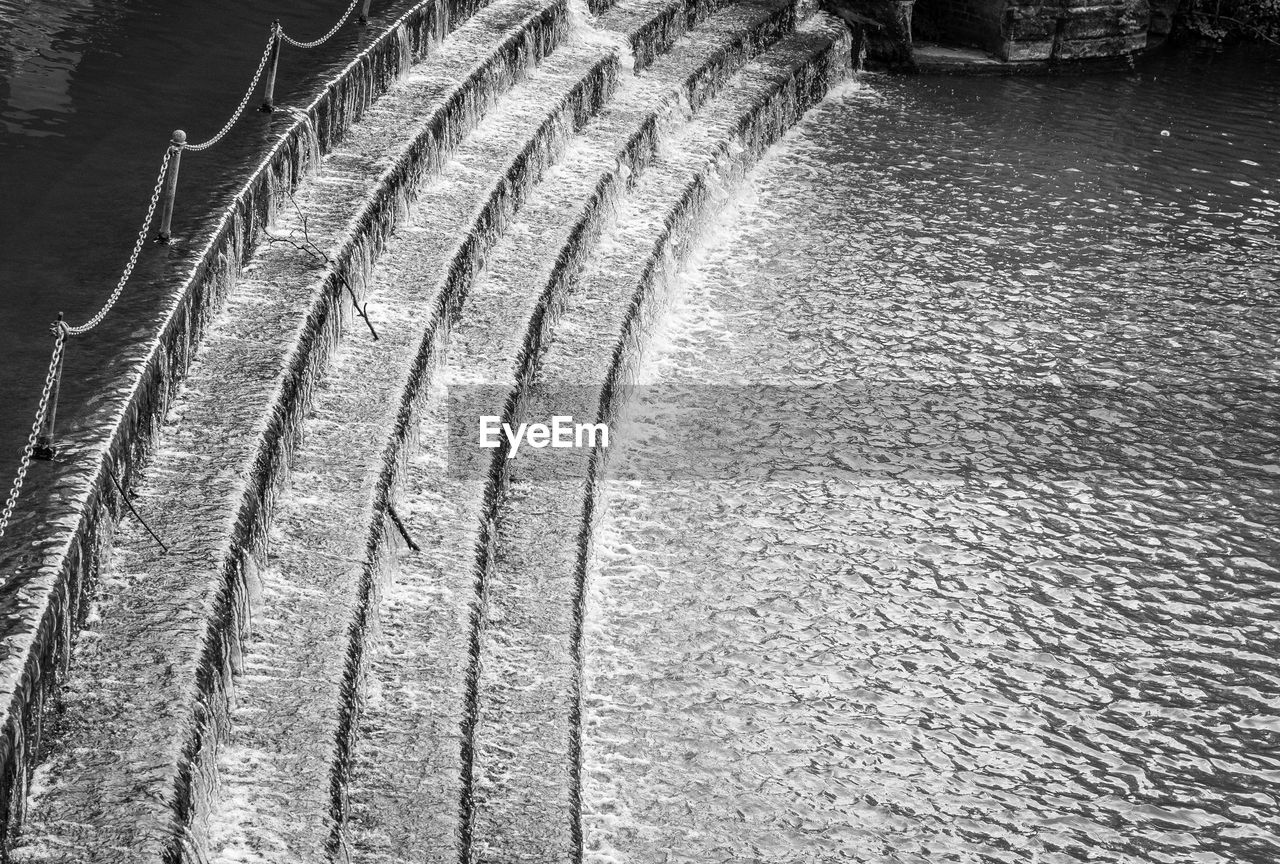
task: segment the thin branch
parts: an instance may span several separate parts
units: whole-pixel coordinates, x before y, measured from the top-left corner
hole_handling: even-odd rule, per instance
[[[116,475],[109,464],[104,467],[106,467],[107,472],[125,504],[134,516],[161,548],[165,554],[168,554],[169,548],[158,535],[141,516],[134,507]]]
[[[395,509],[393,505],[388,505],[387,511],[393,523],[412,552],[420,552],[420,546],[413,539]]]
[[[287,242],[296,249],[310,254],[315,258],[334,268],[334,273],[346,288],[356,314],[364,320],[374,341],[378,341],[379,337],[368,313],[367,302],[362,307],[358,297],[348,279],[337,267],[335,263],[309,236],[307,218],[302,212],[291,190],[285,191],[297,214],[301,225],[305,246],[292,239],[292,229],[289,237],[275,236],[264,230],[264,234],[270,242]]]
[[[1221,20],[1230,22],[1254,31],[1260,37],[1268,42],[1276,45],[1280,45],[1280,41],[1270,36],[1264,31],[1254,25],[1229,16],[1219,16]]]

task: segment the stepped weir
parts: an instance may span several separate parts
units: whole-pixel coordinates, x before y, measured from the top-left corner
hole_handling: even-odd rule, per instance
[[[194,264],[119,406],[118,423],[95,443],[93,471],[76,481],[76,511],[50,552],[14,561],[4,672],[3,813],[6,861],[580,861],[582,605],[608,449],[572,450],[549,479],[526,473],[504,442],[479,462],[459,465],[449,450],[449,389],[466,389],[472,410],[511,422],[546,416],[551,393],[574,392],[576,416],[606,423],[617,414],[636,353],[663,307],[666,285],[695,247],[701,228],[757,158],[853,68],[851,33],[806,0],[621,0],[583,8],[565,0],[431,0],[394,22],[305,110],[255,171]],[[147,526],[128,518],[126,494],[149,516]]]

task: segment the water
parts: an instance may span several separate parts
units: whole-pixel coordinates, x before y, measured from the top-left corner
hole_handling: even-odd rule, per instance
[[[601,862],[1272,862],[1280,856],[1280,555],[1278,283],[1280,64],[1252,54],[1226,59],[1179,55],[1150,61],[1135,73],[1059,79],[874,79],[820,107],[765,161],[680,290],[677,311],[644,370],[615,467],[588,609],[584,808],[591,861]]]
[[[203,141],[217,131],[241,98],[264,47],[271,19],[279,16],[287,33],[304,40],[321,36],[344,12],[348,0],[306,0],[284,3],[131,0],[99,3],[93,0],[0,0],[0,321],[0,471],[6,491],[33,416],[52,343],[47,326],[61,310],[77,325],[92,315],[110,293],[123,268],[143,218],[163,152],[174,128],[184,128],[191,141]],[[149,340],[177,277],[206,239],[216,218],[276,136],[294,120],[285,112],[267,115],[251,110],[261,103],[260,88],[238,126],[215,149],[183,155],[174,230],[180,242],[172,247],[148,246],[121,303],[99,328],[69,345],[59,424],[65,428],[106,424],[106,395],[123,371],[122,348]],[[387,22],[415,4],[409,0],[382,0],[372,5],[372,26],[363,29],[351,21],[326,45],[307,51],[285,47],[281,56],[275,101],[282,106],[303,103]]]
[[[1035,80],[878,80],[821,108],[762,169],[684,290],[683,305],[647,372],[613,488],[588,620],[587,818],[594,861],[1273,861],[1280,850],[1280,676],[1277,669],[1276,476],[1276,112],[1280,75],[1271,60],[1207,61],[1182,56],[1127,75]],[[42,324],[62,308],[77,322],[96,308],[128,250],[162,146],[174,124],[203,139],[235,104],[272,12],[230,4],[3,5],[4,57],[3,389],[5,452],[16,453],[48,347]],[[64,423],[93,424],[120,346],[149,337],[172,265],[188,252],[284,118],[251,117],[217,150],[184,161],[178,248],[152,251],[121,308],[72,355]],[[352,27],[295,79],[282,75],[281,102],[310,91],[361,38]],[[344,4],[294,5],[303,38],[324,29]]]

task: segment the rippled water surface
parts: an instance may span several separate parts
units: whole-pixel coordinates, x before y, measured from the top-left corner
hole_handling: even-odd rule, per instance
[[[1280,559],[1279,345],[1280,209],[1280,68],[1256,57],[1210,61],[1182,55],[1151,63],[1134,73],[1058,79],[961,80],[873,78],[823,105],[765,162],[680,291],[676,312],[642,378],[616,467],[589,596],[585,808],[592,861],[1272,862],[1280,859]]]

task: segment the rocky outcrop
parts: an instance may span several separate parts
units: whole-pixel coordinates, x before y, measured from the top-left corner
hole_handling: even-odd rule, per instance
[[[1133,54],[1145,48],[1151,12],[1147,0],[1125,0],[1097,3],[1092,0],[1065,0],[1056,4],[1030,3],[1009,3],[1006,12],[1006,20],[997,52],[1002,59],[1010,61],[1045,60],[1071,60],[1118,57]]]
[[[1154,6],[1145,0],[972,0],[825,0],[825,5],[855,30],[866,34],[869,59],[891,67],[914,66],[914,42],[925,41],[987,52],[1006,64],[1036,66],[1056,63],[1131,56],[1147,47],[1148,30],[1167,34],[1173,11],[1166,1]]]
[[[910,67],[912,63],[912,8],[915,0],[823,0],[822,7],[846,23],[852,32],[856,52],[860,44],[867,58],[892,67]]]

